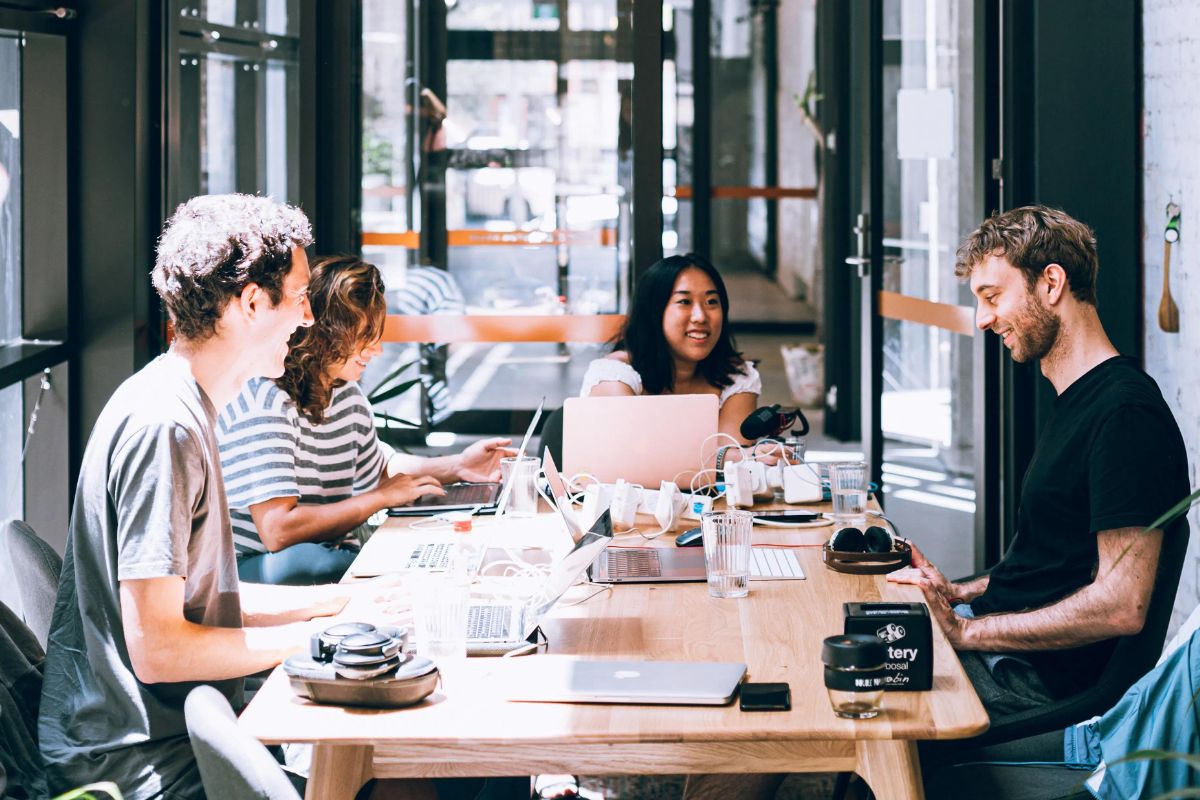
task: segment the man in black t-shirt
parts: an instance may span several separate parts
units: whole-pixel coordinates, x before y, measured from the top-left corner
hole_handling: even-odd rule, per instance
[[[1156,384],[1133,360],[1120,356],[1103,329],[1096,309],[1097,254],[1092,230],[1060,211],[1035,205],[992,216],[960,245],[955,274],[968,280],[977,299],[976,325],[1001,336],[1016,362],[1037,360],[1058,395],[1023,481],[1015,540],[990,575],[960,583],[951,582],[914,547],[913,567],[891,574],[889,580],[918,584],[992,717],[1022,711],[1078,692],[1095,682],[1107,663],[1117,638],[1138,633],[1145,622],[1164,537],[1188,537],[1187,521],[1182,517],[1162,530],[1146,528],[1189,492],[1186,452],[1179,429]]]

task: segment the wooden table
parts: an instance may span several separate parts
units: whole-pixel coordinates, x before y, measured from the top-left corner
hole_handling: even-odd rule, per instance
[[[748,681],[787,681],[793,690],[790,712],[744,713],[736,707],[678,707],[505,702],[502,695],[522,659],[473,658],[442,665],[444,686],[418,707],[388,711],[320,706],[296,697],[278,668],[239,719],[244,729],[266,743],[307,742],[316,745],[307,798],[351,798],[368,778],[528,775],[544,773],[617,774],[771,773],[853,771],[864,777],[880,800],[923,797],[915,740],[970,737],[987,729],[987,717],[955,654],[936,625],[933,692],[886,692],[883,715],[871,721],[849,721],[834,716],[823,683],[820,649],[822,638],[842,632],[842,602],[852,600],[920,601],[918,588],[887,583],[883,577],[837,574],[822,565],[818,546],[794,548],[808,578],[800,581],[753,581],[748,599],[711,599],[704,583],[617,586],[577,605],[565,605],[596,590],[577,585],[544,624],[552,652],[588,658],[741,661],[748,665]],[[825,541],[830,528],[801,532],[755,527],[755,542],[806,546]],[[377,533],[359,558],[383,555],[396,538],[418,535],[394,525]],[[554,521],[540,516],[524,533],[553,537]],[[644,544],[636,537],[621,537],[615,544]],[[655,542],[669,547],[669,536]]]

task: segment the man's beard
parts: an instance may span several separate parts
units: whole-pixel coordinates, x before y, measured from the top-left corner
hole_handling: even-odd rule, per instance
[[[1016,339],[1016,346],[1011,349],[1013,360],[1019,362],[1041,360],[1050,352],[1057,340],[1061,324],[1060,319],[1048,309],[1043,306],[1035,297],[1031,296],[1021,314],[1011,327]]]

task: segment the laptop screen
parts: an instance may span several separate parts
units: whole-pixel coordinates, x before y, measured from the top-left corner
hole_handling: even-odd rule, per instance
[[[539,621],[605,549],[612,540],[613,535],[610,515],[606,510],[565,556],[555,562],[545,580],[528,602],[526,616],[527,624]]]

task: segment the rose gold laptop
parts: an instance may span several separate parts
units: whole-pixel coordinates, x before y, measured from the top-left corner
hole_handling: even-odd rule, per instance
[[[701,466],[701,445],[718,430],[718,397],[714,395],[660,395],[656,396],[570,398],[565,401],[563,423],[563,474],[570,477],[584,472],[607,484],[618,479],[656,489],[661,481],[674,481],[684,488]],[[715,451],[718,443],[715,439],[707,443],[706,451]]]

